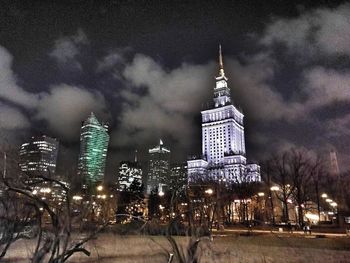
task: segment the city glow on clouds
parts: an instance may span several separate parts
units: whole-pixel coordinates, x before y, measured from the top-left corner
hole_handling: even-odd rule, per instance
[[[10,105],[0,105],[1,110],[16,117],[17,122],[12,122],[11,118],[2,117],[2,128],[11,129],[25,128],[29,127],[29,119],[34,120],[43,120],[47,122],[52,133],[57,136],[62,136],[64,139],[75,140],[78,135],[81,121],[92,111],[103,116],[107,116],[104,96],[97,91],[92,91],[80,86],[78,87],[65,84],[64,83],[50,86],[47,92],[35,93],[28,92],[17,84],[17,78],[12,69],[13,56],[4,48],[0,46],[0,98],[6,102],[10,103]],[[22,125],[17,124],[23,121]],[[12,104],[15,106],[10,106]]]
[[[78,62],[77,58],[80,53],[80,48],[89,43],[87,37],[84,32],[80,29],[78,29],[77,34],[70,36],[64,36],[59,38],[55,41],[53,50],[51,51],[49,55],[56,60],[60,66],[82,70],[82,65]]]
[[[145,54],[136,53],[131,47],[115,47],[114,51],[106,50],[105,56],[96,56],[93,75],[96,79],[108,76],[114,88],[104,89],[86,85],[67,83],[51,83],[44,91],[36,93],[27,91],[25,86],[13,70],[13,57],[6,48],[0,47],[0,109],[12,116],[18,121],[11,124],[4,114],[0,116],[2,128],[11,129],[27,128],[38,120],[46,122],[50,132],[64,140],[77,141],[81,122],[92,111],[112,124],[111,142],[113,146],[143,145],[156,141],[156,137],[165,136],[171,137],[181,145],[191,146],[197,135],[199,122],[196,118],[206,101],[211,100],[214,83],[214,76],[218,74],[217,56],[214,52],[211,59],[203,63],[187,62],[171,68],[158,60]],[[231,47],[223,46],[225,72],[228,77],[234,104],[242,108],[245,115],[253,124],[249,127],[247,139],[258,145],[276,144],[276,148],[282,149],[304,143],[290,131],[296,130],[302,134],[313,134],[312,139],[306,147],[323,143],[334,144],[350,131],[349,112],[345,111],[334,117],[320,121],[314,114],[322,114],[326,107],[332,113],[335,104],[339,101],[350,103],[350,72],[344,68],[340,69],[336,63],[340,57],[349,62],[350,52],[350,5],[343,5],[332,9],[319,8],[303,12],[293,18],[273,17],[261,34],[257,33],[250,39],[250,45],[257,47],[255,52],[228,56]],[[73,68],[84,72],[85,68],[81,55],[93,42],[88,33],[78,28],[75,34],[60,36],[52,42],[52,49],[47,53],[47,58],[58,66],[61,72],[69,71]],[[276,83],[276,79],[281,79],[281,68],[287,68],[290,61],[299,70],[295,75],[295,86],[285,93],[283,81]],[[117,111],[111,106],[116,104],[120,106]]]
[[[290,52],[297,53],[302,53],[304,56],[308,54],[318,57],[324,55],[350,55],[350,48],[349,44],[350,38],[350,4],[345,4],[333,9],[320,8],[310,11],[301,14],[299,17],[290,19],[280,18],[275,18],[273,22],[266,27],[265,34],[261,40],[261,43],[270,46],[276,43],[281,43],[286,45]]]

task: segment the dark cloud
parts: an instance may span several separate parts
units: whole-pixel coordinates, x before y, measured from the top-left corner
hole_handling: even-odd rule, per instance
[[[78,62],[77,58],[80,53],[81,46],[87,45],[89,42],[85,33],[80,29],[78,29],[76,34],[71,36],[63,36],[55,41],[53,50],[48,54],[57,61],[60,66],[75,68],[81,70],[82,68],[81,64]]]

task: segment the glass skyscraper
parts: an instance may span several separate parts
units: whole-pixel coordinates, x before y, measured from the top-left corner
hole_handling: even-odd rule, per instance
[[[81,128],[80,139],[80,152],[78,166],[78,173],[82,178],[85,184],[91,185],[103,180],[104,176],[107,153],[108,145],[109,141],[108,126],[100,123],[92,112],[89,117],[84,121]]]
[[[47,176],[55,173],[56,169],[57,155],[58,153],[59,143],[57,139],[53,138],[44,135],[42,136],[32,137],[29,142],[23,143],[20,148],[19,157],[20,155],[20,160],[19,164],[21,171],[33,176],[38,175],[42,175]]]

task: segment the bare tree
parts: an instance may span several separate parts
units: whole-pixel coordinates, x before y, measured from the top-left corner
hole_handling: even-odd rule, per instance
[[[294,191],[293,181],[291,177],[289,162],[289,152],[285,152],[280,156],[275,156],[271,159],[273,174],[274,183],[277,185],[276,193],[276,197],[282,202],[283,208],[283,221],[289,221],[289,213],[288,204],[290,201]]]
[[[271,160],[268,160],[264,162],[262,166],[262,176],[265,187],[266,186],[265,190],[268,194],[267,199],[268,197],[268,202],[270,207],[271,219],[272,225],[274,226],[276,222],[275,215],[275,207],[273,199],[274,199],[273,193],[271,189],[271,188],[273,185],[272,179],[273,173],[273,169]]]
[[[299,225],[304,225],[304,210],[307,201],[311,200],[311,194],[313,190],[312,187],[312,181],[313,175],[316,171],[318,164],[314,162],[310,156],[304,151],[292,149],[289,155],[290,169],[290,173],[293,183],[293,188],[295,192],[294,195],[294,199],[298,207],[298,219]]]

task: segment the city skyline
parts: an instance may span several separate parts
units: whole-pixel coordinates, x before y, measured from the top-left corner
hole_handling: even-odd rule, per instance
[[[350,248],[350,0],[238,1],[70,0],[33,1],[0,0],[0,172],[0,261],[65,262],[252,262],[267,261],[276,262],[341,261],[348,257]]]
[[[188,155],[196,154],[200,148],[200,111],[211,98],[212,78],[216,70],[216,47],[221,42],[225,57],[225,73],[230,76],[232,99],[243,112],[246,118],[246,141],[249,160],[258,161],[277,151],[292,147],[304,147],[310,150],[323,153],[328,157],[330,150],[336,149],[340,171],[346,170],[349,157],[347,138],[349,131],[349,98],[347,90],[349,83],[349,51],[347,47],[349,32],[349,4],[343,1],[315,4],[310,2],[249,5],[238,3],[221,3],[160,6],[123,2],[119,4],[106,2],[79,5],[52,3],[28,5],[17,1],[5,1],[0,22],[8,27],[2,32],[0,44],[0,87],[1,111],[0,122],[3,141],[18,147],[33,135],[45,134],[60,139],[59,173],[63,173],[67,167],[76,169],[79,150],[79,136],[80,122],[93,110],[99,119],[110,123],[111,143],[106,172],[111,179],[115,173],[119,161],[132,158],[134,150],[138,149],[141,161],[147,162],[147,148],[162,137],[172,151],[173,162],[185,161]],[[163,13],[156,12],[162,7]],[[59,17],[64,12],[65,18]]]

